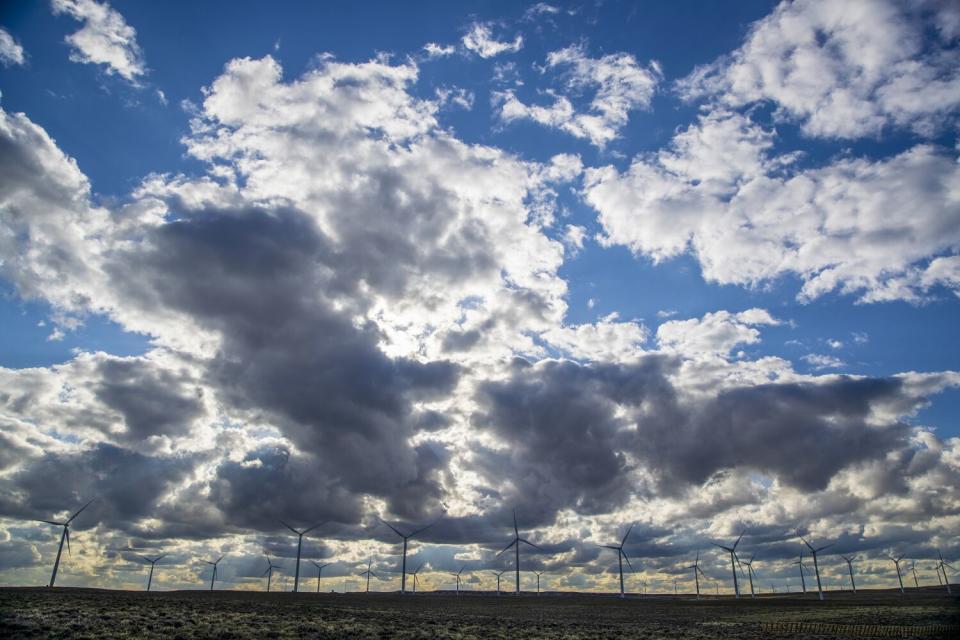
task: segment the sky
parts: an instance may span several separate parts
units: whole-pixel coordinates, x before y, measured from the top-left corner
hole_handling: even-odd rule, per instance
[[[612,592],[616,587],[615,543],[633,525],[625,549],[633,564],[627,590],[694,589],[689,567],[699,550],[710,588],[733,589],[725,559],[712,543],[740,541],[764,588],[799,589],[800,536],[831,547],[818,561],[828,589],[846,585],[845,555],[857,554],[858,586],[895,586],[894,555],[914,560],[921,584],[934,584],[933,557],[960,558],[960,163],[960,5],[948,1],[630,2],[290,3],[55,0],[2,3],[0,34],[0,585],[45,584],[56,552],[60,530],[36,521],[66,517],[93,500],[72,525],[72,549],[61,564],[58,585],[142,589],[148,570],[140,556],[168,553],[153,579],[155,589],[200,588],[210,575],[203,561],[225,556],[217,576],[223,588],[262,589],[267,555],[292,574],[296,540],[279,521],[302,527],[325,523],[304,539],[304,575],[315,575],[308,560],[326,562],[323,589],[348,589],[371,561],[377,591],[399,588],[399,539],[380,519],[406,531],[437,521],[411,544],[408,567],[423,565],[424,588],[453,588],[448,572],[467,567],[466,588],[492,588],[492,570],[512,569],[513,512],[523,535],[543,548],[522,550],[524,589],[544,570],[547,589]]]

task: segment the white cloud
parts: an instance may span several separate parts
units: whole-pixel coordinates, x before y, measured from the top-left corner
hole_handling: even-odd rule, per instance
[[[805,282],[798,297],[808,301],[838,288],[842,293],[859,293],[862,302],[922,298],[934,284],[955,287],[952,253],[960,243],[960,167],[953,152],[924,144],[883,160],[841,157],[819,167],[794,169],[794,155],[776,156],[770,151],[776,136],[740,114],[714,111],[701,115],[698,122],[678,133],[670,147],[651,155],[637,156],[624,174],[609,166],[585,171],[584,199],[598,211],[607,244],[621,244],[658,262],[692,250],[700,262],[706,280],[753,286],[787,273],[795,273]]]
[[[548,55],[546,69],[566,69],[566,90],[572,94],[588,89],[596,90],[586,113],[578,112],[570,98],[552,91],[546,93],[554,99],[550,106],[530,105],[521,102],[512,90],[493,93],[493,99],[499,108],[498,115],[503,122],[529,119],[546,126],[560,129],[576,137],[588,139],[594,145],[602,147],[617,137],[620,131],[627,123],[631,111],[648,108],[662,75],[659,65],[655,62],[646,67],[641,66],[631,54],[621,53],[595,58],[588,57],[582,46],[572,46],[565,49],[554,51]]]
[[[954,3],[902,3],[891,0],[866,0],[855,2],[833,2],[829,0],[803,0],[781,3],[773,13],[753,25],[743,45],[732,54],[697,70],[677,84],[681,94],[689,99],[706,97],[734,107],[768,100],[774,102],[781,116],[798,121],[807,135],[848,138],[879,134],[885,126],[907,127],[927,135],[952,122],[960,99],[960,52],[952,44],[957,36],[957,9]]]
[[[6,67],[22,65],[25,61],[25,56],[23,47],[19,44],[7,30],[0,28],[0,64]]]
[[[574,359],[607,362],[631,361],[644,353],[643,346],[649,338],[649,331],[641,323],[620,321],[617,314],[613,313],[592,324],[557,327],[544,332],[541,337],[551,345]]]
[[[586,237],[586,229],[581,226],[568,224],[565,228],[563,239],[565,245],[569,248],[572,255],[576,255],[583,246],[584,241]]]
[[[832,355],[820,354],[808,354],[800,358],[816,370],[841,368],[847,365],[842,360]]]
[[[462,43],[465,48],[483,58],[491,58],[506,53],[515,53],[523,47],[523,38],[518,33],[512,41],[501,41],[494,38],[491,23],[474,23],[462,39]]]
[[[146,72],[143,54],[136,40],[136,30],[126,23],[122,15],[105,2],[100,4],[94,0],[50,0],[54,14],[66,13],[84,24],[80,30],[67,36],[66,40],[73,48],[69,58],[75,62],[105,65],[107,74],[117,74],[135,85],[139,84],[139,80]]]
[[[456,47],[453,45],[442,45],[431,42],[424,45],[423,49],[429,58],[433,58],[446,57],[452,55],[456,52]]]
[[[656,314],[658,318],[663,319],[669,318],[675,316],[678,312],[675,310],[658,310]]]
[[[673,320],[662,323],[658,328],[656,334],[658,343],[662,349],[680,353],[691,358],[725,356],[736,346],[746,344],[754,344],[760,341],[760,332],[756,327],[766,325],[776,325],[780,322],[774,318],[765,309],[753,308],[739,313],[732,313],[724,310],[713,313],[708,313],[702,317],[685,320]]]

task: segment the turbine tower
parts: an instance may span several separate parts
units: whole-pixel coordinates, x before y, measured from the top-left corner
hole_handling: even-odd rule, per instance
[[[900,562],[903,558],[903,556],[896,558],[892,556],[888,556],[891,561],[895,563],[899,584],[899,588],[902,596],[905,593],[902,578],[900,566]]]
[[[64,522],[60,522],[45,520],[38,520],[54,526],[62,526],[63,528],[49,586],[54,587],[64,544],[66,540],[69,555],[72,555],[70,548],[69,527],[71,522],[85,509],[86,509],[93,500],[91,500],[82,507]]]
[[[855,595],[856,593],[856,588],[852,566],[852,562],[856,559],[856,555],[848,557],[841,554],[841,556],[848,565],[848,571],[850,579],[852,590]]]
[[[298,536],[297,556],[296,561],[294,584],[293,592],[298,592],[299,580],[299,572],[301,555],[302,541],[304,535],[322,525],[323,522],[314,525],[302,531],[297,530],[288,524],[282,521],[279,522],[289,529]]]
[[[700,598],[699,575],[704,575],[704,577],[708,577],[706,575],[699,566],[699,560],[700,552],[698,549],[694,565],[691,565],[685,568],[688,569],[693,569],[694,573],[695,580],[696,594],[698,601]]]
[[[461,575],[465,568],[465,564],[458,572],[449,574],[456,578],[456,594],[458,597],[460,593]]]
[[[147,586],[146,590],[149,592],[151,589],[152,582],[152,578],[154,571],[155,566],[157,562],[169,554],[163,554],[153,559],[147,557],[139,554],[137,555],[149,563],[150,563],[150,569],[149,573]]]
[[[801,578],[802,592],[805,596],[806,591],[804,571],[810,572],[803,563],[803,553],[801,550],[800,558],[798,561],[791,563],[799,566],[800,576]]]
[[[322,572],[323,568],[330,566],[331,563],[320,564],[315,561],[311,561],[314,566],[318,568],[317,585],[317,594],[320,590],[320,584]]]
[[[272,577],[272,573],[275,568],[280,568],[280,565],[273,565],[269,557],[265,557],[268,563],[268,567],[266,571],[262,575],[262,577],[265,576],[268,578],[267,589],[268,594],[271,589]]]
[[[405,585],[406,583],[406,562],[408,545],[408,541],[418,534],[431,527],[439,521],[444,516],[442,515],[432,522],[420,528],[415,530],[408,534],[404,534],[399,530],[388,522],[378,517],[381,522],[387,526],[402,539],[403,543],[402,562],[402,570],[401,595],[406,593]]]
[[[537,577],[537,596],[541,595],[540,594],[540,580],[541,576],[546,572],[542,571],[534,571],[534,572]]]
[[[210,586],[210,591],[212,591],[214,587],[214,583],[217,575],[218,563],[222,560],[224,556],[222,556],[213,562],[208,561],[204,561],[206,564],[211,565],[213,569]]]
[[[752,565],[756,554],[754,553],[748,561],[743,561],[739,563],[747,567],[750,586],[751,597],[755,598],[754,586],[753,581],[753,570]]]
[[[418,583],[418,574],[424,565],[424,563],[421,563],[416,570],[412,572],[413,582],[413,594],[415,595],[417,591]]]
[[[515,591],[516,596],[520,594],[520,543],[523,543],[541,551],[545,551],[542,548],[519,536],[516,514],[515,508],[513,514],[515,537],[496,557],[500,556],[512,547],[515,547],[515,570],[516,574]]]
[[[501,590],[500,586],[501,582],[501,577],[507,570],[502,570],[498,572],[494,571],[490,571],[496,577],[497,581],[497,585],[496,590],[497,596],[501,596]]]
[[[946,573],[946,567],[950,567],[953,571],[954,567],[950,563],[943,560],[941,552],[938,550],[939,562],[937,566],[938,572],[938,580],[939,578],[939,572],[942,571],[945,585],[946,585],[948,595],[952,595],[949,578]]]
[[[378,577],[371,569],[372,559],[368,561],[368,565],[367,570],[361,573],[361,576],[366,575],[366,593],[369,593],[370,579],[371,576]]]
[[[731,567],[733,575],[733,582],[736,598],[740,597],[739,585],[738,585],[736,569],[736,563],[738,560],[735,550],[742,538],[745,532],[742,532],[731,548],[717,543],[712,543],[716,546],[726,551],[730,554]]]
[[[600,545],[606,548],[611,549],[616,551],[618,556],[619,581],[620,589],[620,597],[625,598],[623,570],[623,560],[626,559],[628,566],[632,572],[633,568],[624,550],[625,544],[631,532],[634,525],[632,523],[623,537],[619,545]]]
[[[822,588],[821,579],[819,573],[817,557],[817,553],[833,545],[833,543],[817,548],[815,548],[801,536],[801,539],[810,550],[812,554],[814,562],[818,589],[819,599],[824,601],[824,596]]]
[[[918,578],[915,565],[916,565],[916,559],[911,561],[910,569],[913,575],[915,583],[915,588],[919,590],[919,585]]]

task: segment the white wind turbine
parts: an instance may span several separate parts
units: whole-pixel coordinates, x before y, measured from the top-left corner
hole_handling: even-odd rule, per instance
[[[163,554],[153,559],[147,557],[139,554],[137,555],[149,563],[150,563],[150,567],[147,586],[146,590],[149,592],[151,589],[152,582],[152,578],[154,571],[156,563],[169,554]]]
[[[314,566],[318,568],[317,585],[317,594],[320,590],[320,583],[323,569],[333,563],[328,563],[320,564],[315,561],[311,561]]]
[[[501,579],[502,575],[507,571],[505,570],[498,571],[500,572],[494,571],[490,572],[495,576],[497,581],[497,585],[496,590],[497,596],[501,596]]]
[[[402,569],[401,594],[406,594],[406,564],[408,545],[408,541],[418,534],[431,527],[442,519],[442,515],[432,522],[420,528],[415,530],[408,534],[404,534],[399,530],[388,522],[378,517],[378,519],[396,533],[403,540]]]
[[[888,556],[891,561],[894,562],[896,568],[899,584],[899,588],[902,596],[905,593],[902,578],[900,566],[900,562],[903,558],[903,556],[896,558],[892,556]]]
[[[819,599],[824,601],[824,596],[818,566],[817,553],[833,545],[833,543],[817,548],[815,548],[801,536],[800,537],[803,542],[810,550],[813,557],[815,568],[815,573],[817,581]]]
[[[696,594],[698,601],[700,598],[699,575],[704,575],[704,577],[708,577],[706,575],[699,566],[700,551],[698,550],[694,564],[685,568],[689,569],[693,569],[694,573],[695,580]]]
[[[534,571],[534,572],[537,577],[537,596],[541,595],[540,594],[540,580],[541,576],[546,572],[542,571]]]
[[[848,571],[850,579],[852,590],[855,595],[856,593],[856,587],[854,579],[854,575],[852,567],[852,563],[856,558],[858,556],[854,555],[849,557],[841,554],[841,556],[848,565]]]
[[[733,582],[736,598],[740,598],[740,592],[737,578],[736,565],[738,559],[735,551],[745,532],[742,532],[731,548],[717,543],[711,543],[726,551],[730,554],[731,567],[733,575]]]
[[[265,556],[268,563],[268,567],[266,571],[262,575],[262,577],[266,576],[268,579],[267,588],[267,592],[270,592],[271,588],[273,570],[276,568],[280,568],[280,565],[274,565],[270,559],[270,558]]]
[[[370,580],[371,576],[378,577],[371,569],[372,562],[371,558],[368,562],[367,570],[359,574],[362,576],[366,575],[366,588],[365,592],[369,593]]]
[[[618,556],[619,581],[620,591],[620,597],[624,598],[625,596],[623,570],[623,560],[626,559],[629,569],[633,570],[632,564],[631,564],[627,555],[624,550],[625,544],[631,532],[634,525],[631,524],[621,541],[620,545],[599,545],[601,546],[616,551]]]
[[[915,588],[919,590],[919,585],[918,578],[916,570],[916,559],[911,561],[910,569],[913,575],[915,583]]]
[[[741,561],[740,564],[747,566],[750,587],[751,598],[755,598],[755,594],[753,580],[753,570],[752,565],[756,554],[754,553],[748,561]]]
[[[800,559],[792,563],[799,566],[800,576],[801,578],[802,592],[805,596],[806,592],[805,579],[804,572],[810,573],[806,566],[803,562],[803,553],[801,550]]]
[[[950,583],[949,578],[947,575],[946,570],[947,567],[954,569],[954,568],[950,563],[943,560],[941,552],[938,550],[939,562],[937,566],[938,572],[938,578],[939,580],[940,571],[942,571],[944,582],[946,586],[947,591],[948,595],[952,595]]]
[[[416,595],[419,580],[418,578],[418,574],[423,567],[425,563],[421,563],[416,570],[412,572],[413,582],[413,594]]]
[[[70,548],[69,525],[84,509],[86,509],[93,500],[91,500],[82,507],[64,522],[59,522],[47,520],[38,520],[54,526],[62,526],[63,528],[49,586],[54,587],[63,548],[65,540],[67,545],[69,555],[72,555]]]
[[[295,572],[293,592],[298,592],[299,582],[299,573],[301,556],[302,540],[304,535],[322,525],[323,522],[314,525],[302,531],[297,530],[285,522],[281,521],[279,522],[289,529],[298,536],[297,554]]]
[[[213,562],[207,561],[202,561],[205,563],[212,566],[213,568],[210,586],[210,591],[214,590],[214,583],[216,579],[218,566],[219,562],[223,559],[224,556],[222,556]]]
[[[449,574],[456,578],[456,594],[458,597],[460,593],[461,575],[466,567],[465,568],[465,564],[458,572]]]
[[[515,570],[516,574],[515,589],[515,594],[520,595],[520,542],[544,552],[542,548],[519,536],[516,514],[515,508],[513,514],[515,537],[496,557],[500,556],[512,547],[515,547]]]

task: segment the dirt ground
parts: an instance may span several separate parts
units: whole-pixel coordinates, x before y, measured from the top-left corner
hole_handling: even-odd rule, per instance
[[[401,597],[397,594],[302,594],[217,591],[134,592],[61,588],[0,588],[0,638],[173,638],[392,638],[396,639],[551,638],[715,638],[902,637],[913,638],[960,637],[960,597],[949,598],[943,591],[923,590],[902,596],[894,592],[834,593],[823,604],[810,596],[763,596],[756,599],[644,597],[623,599],[609,596],[562,594],[507,596],[435,593]]]

